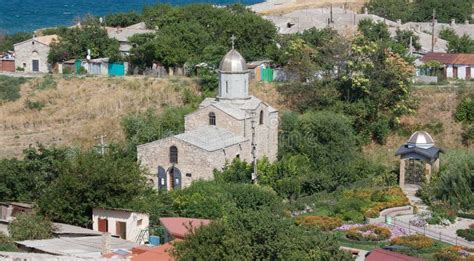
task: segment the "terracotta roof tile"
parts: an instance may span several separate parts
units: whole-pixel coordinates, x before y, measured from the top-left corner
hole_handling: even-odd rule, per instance
[[[451,64],[470,65],[474,65],[474,54],[454,53],[428,53],[420,59],[424,62],[433,61],[437,61],[443,64]]]

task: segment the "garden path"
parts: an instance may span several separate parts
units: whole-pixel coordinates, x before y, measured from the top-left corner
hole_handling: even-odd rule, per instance
[[[465,247],[474,248],[474,242],[468,241],[457,236],[456,230],[468,228],[470,224],[474,223],[471,219],[457,218],[455,223],[449,226],[431,225],[425,225],[425,227],[416,227],[410,224],[410,221],[418,216],[411,214],[402,213],[402,211],[392,211],[389,215],[393,217],[393,225],[406,229],[410,233],[418,233],[423,234],[431,238],[451,244],[465,246]],[[416,196],[416,193],[420,186],[412,185],[406,185],[403,190],[407,196],[411,204],[417,206],[419,213],[424,212],[429,212],[428,206],[424,205],[421,199]]]

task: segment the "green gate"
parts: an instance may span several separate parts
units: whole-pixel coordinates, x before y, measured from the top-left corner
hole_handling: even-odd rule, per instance
[[[76,74],[80,74],[81,72],[81,61],[82,60],[78,59],[75,61],[75,64]]]
[[[262,70],[262,79],[263,81],[267,81],[269,82],[273,81],[273,69],[269,68],[266,68]]]
[[[123,63],[109,63],[108,66],[108,75],[111,76],[124,76],[125,74],[125,67]]]

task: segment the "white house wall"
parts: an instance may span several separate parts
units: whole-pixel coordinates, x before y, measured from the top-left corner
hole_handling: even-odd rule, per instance
[[[99,231],[99,219],[107,219],[108,223],[108,232],[113,235],[117,235],[116,226],[116,222],[126,222],[126,240],[132,241],[136,241],[136,240],[140,233],[143,229],[147,229],[149,225],[149,216],[146,214],[126,211],[124,210],[102,209],[93,209],[93,230]],[[137,224],[140,219],[142,220],[142,224],[140,225]]]
[[[453,78],[453,66],[451,65],[447,65],[446,70],[446,77],[449,78]]]

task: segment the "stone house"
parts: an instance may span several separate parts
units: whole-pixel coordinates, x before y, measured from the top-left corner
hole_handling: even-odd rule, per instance
[[[51,66],[48,62],[48,57],[50,49],[50,44],[58,39],[57,35],[47,35],[49,36],[32,37],[34,38],[18,43],[14,44],[15,58],[15,64],[16,68],[22,68],[26,72],[30,72],[47,73],[51,71]]]
[[[143,22],[123,28],[107,27],[106,28],[107,33],[109,37],[110,38],[115,39],[119,41],[119,51],[124,55],[129,55],[132,47],[129,41],[129,38],[135,35],[140,34],[150,33],[154,33],[156,31],[147,29],[144,23]]]
[[[148,170],[150,174],[149,181],[159,189],[173,190],[189,186],[196,179],[210,180],[214,178],[213,169],[222,169],[226,163],[238,158],[250,162],[253,158],[260,159],[266,157],[271,161],[276,160],[278,144],[278,111],[269,105],[257,98],[248,94],[249,72],[245,59],[233,48],[228,52],[220,63],[219,72],[219,92],[217,98],[207,98],[200,105],[198,110],[185,117],[185,132],[149,143],[138,146],[137,150],[139,163]]]

